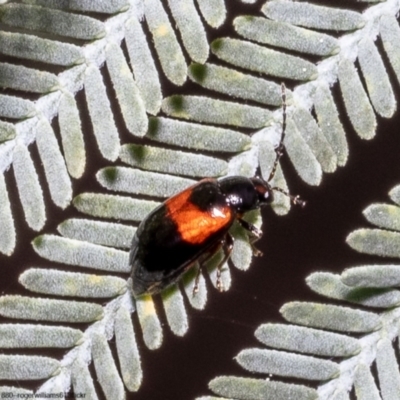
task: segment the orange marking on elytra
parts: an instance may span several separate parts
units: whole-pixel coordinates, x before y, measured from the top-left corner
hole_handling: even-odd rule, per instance
[[[193,188],[189,188],[166,201],[167,216],[176,223],[179,233],[184,241],[191,244],[201,244],[207,240],[212,235],[225,227],[231,222],[232,212],[228,206],[215,208],[208,211],[204,211],[200,209],[189,200]]]

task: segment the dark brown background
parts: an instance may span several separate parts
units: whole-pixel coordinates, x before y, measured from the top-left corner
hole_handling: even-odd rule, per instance
[[[318,270],[340,272],[346,267],[370,263],[383,263],[393,261],[356,253],[345,242],[346,237],[352,230],[369,225],[360,212],[372,202],[389,202],[388,191],[400,181],[399,158],[400,150],[399,113],[389,121],[378,118],[378,130],[376,138],[370,141],[358,139],[346,116],[337,86],[334,91],[348,137],[350,152],[349,163],[333,174],[324,176],[322,185],[314,189],[301,182],[287,158],[283,158],[283,166],[291,192],[307,200],[306,209],[293,208],[286,217],[278,217],[269,209],[263,210],[263,237],[257,246],[264,251],[264,256],[254,261],[248,272],[242,272],[232,268],[232,287],[229,292],[221,294],[210,288],[206,309],[200,312],[189,308],[189,330],[185,337],[179,338],[170,333],[168,326],[164,325],[164,338],[161,350],[148,351],[139,337],[139,342],[144,378],[143,386],[137,394],[131,394],[128,398],[147,399],[189,399],[208,394],[207,383],[217,375],[232,375],[251,376],[232,359],[244,348],[260,346],[254,336],[255,329],[264,322],[283,322],[278,310],[286,301],[301,300],[324,301],[324,299],[310,291],[305,284],[306,275]],[[10,194],[17,231],[17,249],[11,258],[0,255],[0,291],[1,295],[14,293],[27,294],[17,282],[19,274],[29,267],[51,265],[37,256],[29,243],[37,234],[27,229],[16,192]],[[98,169],[107,164],[100,156],[93,138],[83,95],[79,93],[78,98],[88,154],[88,167],[83,179],[74,182],[74,195],[86,191],[102,191],[93,177]],[[64,219],[80,215],[71,206],[63,212],[51,203],[47,189],[44,190],[48,220],[42,232],[55,234],[57,225]],[[262,2],[247,7],[236,1],[223,28],[209,32],[209,37],[236,36],[230,28],[233,17],[241,13],[257,14]],[[178,89],[167,82],[163,82],[163,96],[175,93],[206,93],[190,82]],[[126,131],[115,101],[114,109],[123,142],[132,142],[132,137]],[[46,188],[35,143],[29,147],[35,159],[35,164],[41,176],[42,187]],[[9,187],[15,187],[12,171],[8,171],[5,176]],[[399,85],[388,66],[398,101]],[[56,352],[44,351],[43,355],[62,357],[64,351]],[[20,386],[38,387],[38,382],[26,382]],[[343,5],[363,7],[343,0]],[[109,83],[110,99],[115,97]],[[56,119],[52,124],[56,132],[58,128]],[[107,71],[103,69],[105,80],[109,80]],[[286,82],[290,89],[294,83]],[[16,351],[3,351],[12,355]]]

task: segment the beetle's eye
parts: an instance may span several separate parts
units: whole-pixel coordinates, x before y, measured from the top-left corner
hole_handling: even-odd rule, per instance
[[[269,204],[273,202],[274,198],[273,193],[273,191],[268,188],[265,192],[264,195],[264,203],[265,203]]]
[[[270,186],[266,182],[260,181],[256,186],[255,184],[255,188],[258,195],[258,199],[260,206],[272,203],[274,198],[273,197],[273,192]]]

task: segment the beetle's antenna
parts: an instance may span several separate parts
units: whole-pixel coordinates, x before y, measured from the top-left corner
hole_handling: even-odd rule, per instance
[[[276,156],[271,172],[267,181],[268,181],[272,180],[276,172],[279,161],[283,154],[284,147],[283,142],[285,137],[286,125],[286,92],[284,83],[281,83],[281,87],[282,107],[282,129],[280,141],[277,148],[275,149],[276,153]]]
[[[283,154],[284,146],[283,142],[285,137],[286,129],[286,121],[287,117],[286,108],[286,89],[284,83],[281,83],[282,110],[282,128],[281,137],[278,145],[276,149],[276,157],[270,174],[267,182],[271,181],[275,175],[279,161]],[[277,191],[289,197],[289,198],[294,205],[298,205],[304,207],[306,203],[305,201],[301,200],[299,196],[292,196],[286,191],[278,187],[272,187],[271,190]]]
[[[277,191],[285,195],[290,198],[290,199],[294,205],[300,205],[298,206],[303,207],[306,205],[306,201],[302,200],[298,195],[295,196],[291,195],[286,191],[278,187],[272,187],[271,189],[275,191]]]

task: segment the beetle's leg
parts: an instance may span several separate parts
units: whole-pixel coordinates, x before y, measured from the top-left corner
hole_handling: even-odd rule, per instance
[[[204,256],[199,259],[198,264],[198,268],[197,273],[195,279],[193,290],[192,292],[193,296],[198,292],[198,288],[200,276],[202,269],[203,265],[211,258],[212,258],[214,254],[218,252],[221,247],[223,246],[224,240],[223,238],[223,240],[219,242],[207,252]]]
[[[198,262],[198,268],[197,273],[195,279],[193,290],[192,292],[193,296],[197,293],[199,289],[198,288],[200,276],[202,269],[203,265],[216,253],[217,253],[222,246],[223,245],[223,241],[222,241],[218,243],[201,258]]]
[[[228,232],[225,237],[223,241],[222,246],[224,252],[224,256],[217,266],[217,277],[216,284],[217,288],[221,293],[223,290],[223,285],[221,279],[221,270],[226,261],[230,258],[233,248],[234,240],[230,233]]]
[[[256,238],[251,238],[249,241],[250,247],[251,245],[252,252],[255,257],[261,257],[263,254],[263,252],[257,248],[255,247],[254,243],[258,238],[254,237]]]
[[[221,279],[221,270],[226,261],[229,259],[233,248],[234,239],[228,232],[224,239],[209,251],[206,257],[199,261],[199,265],[195,279],[193,290],[193,296],[198,292],[198,288],[201,270],[203,265],[222,247],[224,252],[224,256],[218,264],[216,268],[217,270],[217,275],[216,284],[217,288],[220,292],[223,291],[223,285]]]
[[[238,218],[238,222],[242,225],[241,226],[252,234],[252,236],[249,241],[254,256],[259,257],[257,256],[262,256],[263,253],[255,247],[254,242],[258,240],[262,235],[262,231],[252,224],[240,218]]]
[[[252,224],[240,218],[237,219],[241,226],[252,234],[255,238],[259,239],[262,235],[262,231]]]

